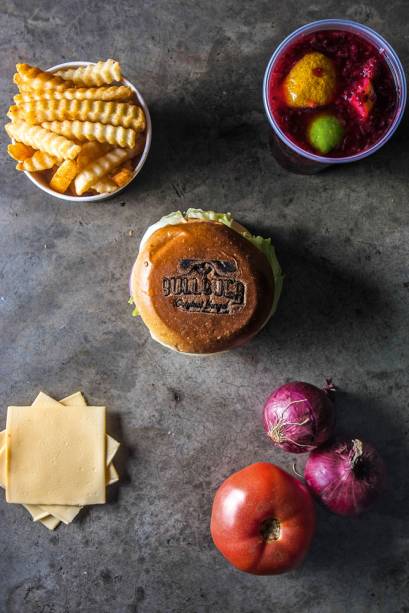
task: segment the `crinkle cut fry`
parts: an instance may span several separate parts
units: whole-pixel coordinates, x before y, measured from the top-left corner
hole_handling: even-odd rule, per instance
[[[16,142],[7,146],[7,150],[10,156],[15,160],[19,162],[22,162],[28,158],[31,158],[35,154],[35,150],[31,147],[27,146],[20,142],[20,143]]]
[[[98,194],[107,193],[112,193],[118,189],[118,185],[109,177],[102,177],[100,180],[90,186],[90,190],[91,189],[95,190]]]
[[[100,61],[95,64],[91,64],[86,66],[81,66],[77,68],[60,69],[55,74],[63,78],[71,81],[80,86],[100,86],[104,84],[109,84],[113,82],[118,82],[122,80],[122,75],[120,65],[117,61],[110,59],[104,61]]]
[[[144,112],[139,106],[123,102],[82,100],[40,100],[27,102],[17,106],[10,106],[8,117],[20,117],[31,124],[36,124],[51,121],[75,120],[96,122],[133,129],[138,132],[144,131],[146,126]]]
[[[74,138],[80,141],[97,141],[101,143],[107,143],[121,147],[132,148],[136,145],[136,134],[135,130],[122,127],[87,121],[83,122],[77,120],[71,121],[66,120],[61,122],[54,121],[50,122],[43,122],[42,126],[46,129],[69,138]]]
[[[141,152],[141,148],[139,145],[132,150],[119,148],[114,149],[103,156],[92,162],[83,170],[78,174],[74,181],[76,191],[80,196],[89,189],[103,177],[116,168],[123,162],[136,156]]]
[[[69,88],[61,91],[55,90],[22,92],[14,96],[14,103],[19,104],[36,100],[59,100],[63,99],[72,100],[80,100],[125,101],[132,97],[133,91],[130,87],[123,85],[117,86],[107,86],[87,88],[83,87],[79,88]]]
[[[120,168],[115,173],[112,178],[118,187],[122,187],[124,185],[129,181],[133,174],[132,169],[126,168]]]
[[[76,162],[71,160],[65,160],[57,169],[52,178],[50,182],[50,188],[60,193],[65,193],[76,175],[78,170]]]
[[[109,151],[113,147],[107,143],[100,143],[97,141],[89,141],[81,145],[81,151],[77,158],[77,164],[78,172],[84,168],[92,161],[103,155]]]
[[[56,157],[42,151],[36,151],[32,156],[17,164],[17,169],[20,170],[32,172],[37,172],[49,169],[61,162],[61,159],[56,158]]]
[[[27,83],[23,82],[21,76],[17,73],[16,72],[13,76],[13,83],[15,83],[16,84],[18,88],[20,93],[24,93],[27,94],[35,91],[31,89]]]
[[[23,84],[30,87],[30,89],[37,90],[43,90],[54,89],[60,91],[73,86],[72,82],[67,81],[60,77],[48,72],[43,71],[36,67],[26,64],[17,64],[16,67],[19,75]]]
[[[75,159],[81,150],[81,147],[72,141],[62,136],[58,135],[53,132],[38,126],[31,126],[24,122],[20,122],[6,124],[5,129],[10,138],[44,152],[59,158],[70,159]]]

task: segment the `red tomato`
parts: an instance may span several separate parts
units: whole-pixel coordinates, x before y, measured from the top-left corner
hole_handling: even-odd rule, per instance
[[[259,462],[251,465],[235,473],[225,480],[217,491],[213,504],[211,522],[211,534],[215,545],[226,559],[235,567],[246,572],[259,575],[279,574],[290,570],[299,565],[308,551],[315,528],[315,510],[313,501],[306,487],[299,481],[278,467],[270,463]]]

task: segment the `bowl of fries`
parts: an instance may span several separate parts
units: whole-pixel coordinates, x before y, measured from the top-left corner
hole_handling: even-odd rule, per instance
[[[38,188],[59,199],[83,202],[99,201],[116,195],[128,186],[140,172],[147,158],[151,144],[152,128],[149,110],[139,90],[129,81],[123,77],[119,63],[113,60],[97,62],[68,62],[56,65],[44,71],[27,64],[17,64],[14,82],[19,90],[7,115],[11,120],[5,128],[12,142],[8,147],[9,155],[18,162],[16,168],[25,173]]]

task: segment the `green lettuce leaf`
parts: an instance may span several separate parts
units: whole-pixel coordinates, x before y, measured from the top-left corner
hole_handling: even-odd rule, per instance
[[[284,276],[277,258],[274,246],[272,245],[271,238],[265,238],[253,235],[246,231],[241,235],[248,240],[264,254],[268,261],[272,269],[275,283],[274,300],[272,310],[272,315],[276,310],[277,306],[282,290]]]
[[[132,312],[132,317],[138,317],[140,314],[136,306],[135,306]],[[128,301],[128,304],[133,305],[135,304],[133,299],[132,296],[131,296]]]
[[[224,224],[229,227],[231,227],[234,220],[230,212],[224,213],[219,213],[212,211],[204,211],[201,209],[196,209],[190,208],[184,213],[184,217],[189,218],[200,219],[206,221],[216,221]]]

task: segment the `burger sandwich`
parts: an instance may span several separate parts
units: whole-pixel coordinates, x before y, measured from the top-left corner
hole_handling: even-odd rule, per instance
[[[282,273],[270,239],[255,236],[234,220],[230,213],[218,213],[196,209],[190,209],[184,213],[178,211],[165,216],[157,223],[149,227],[142,239],[139,252],[130,277],[130,303],[134,305],[134,315],[139,315],[150,330],[152,338],[167,347],[187,354],[209,354],[231,349],[242,345],[259,332],[275,312],[282,287]]]

